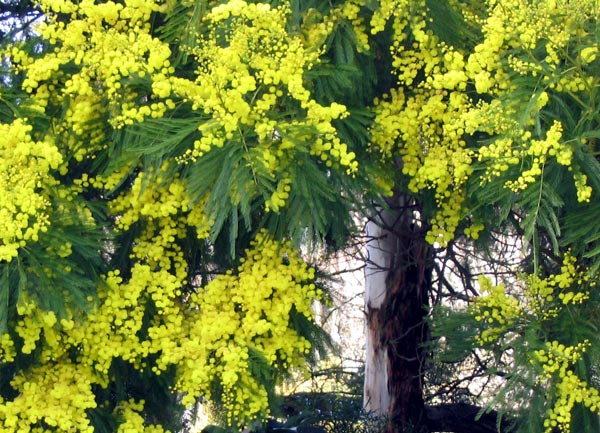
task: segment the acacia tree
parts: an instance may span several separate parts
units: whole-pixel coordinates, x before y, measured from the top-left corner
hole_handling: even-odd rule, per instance
[[[587,431],[597,429],[598,415],[595,364],[598,356],[596,330],[594,280],[597,268],[594,232],[585,219],[594,212],[593,192],[598,182],[598,164],[593,146],[597,135],[596,74],[598,4],[593,2],[391,2],[379,10],[391,20],[393,63],[399,83],[377,106],[371,141],[391,156],[400,154],[406,189],[414,193],[417,214],[424,223],[425,239],[441,252],[444,262],[453,261],[464,282],[465,292],[457,293],[456,283],[441,277],[440,282],[452,296],[466,300],[483,292],[465,312],[434,315],[435,334],[442,337],[446,360],[463,359],[468,352],[474,355],[476,368],[501,384],[489,404],[516,417],[504,428],[525,431]],[[506,259],[493,252],[514,235],[524,247],[518,266],[511,267],[509,279],[496,276],[495,282],[469,273],[469,267],[454,256],[464,237],[476,240],[477,247],[490,252],[482,257],[490,270]],[[405,250],[395,257],[406,257],[407,276],[413,266],[436,266],[434,261],[415,261]],[[400,394],[390,396],[393,420],[396,411],[407,413]],[[410,333],[387,340],[391,349]],[[428,424],[426,409],[413,422]],[[437,429],[453,430],[457,427],[428,422]],[[394,290],[395,277],[387,279],[387,294]],[[414,230],[414,225],[395,231],[401,235]],[[388,322],[380,322],[383,338]],[[389,298],[396,303],[406,294]],[[409,282],[404,291],[413,290]]]
[[[449,280],[433,273],[437,253],[451,257],[462,239],[469,238],[492,250],[499,234],[519,236],[526,244],[524,268],[512,270],[514,288],[480,279],[481,296],[465,312],[437,314],[434,330],[455,362],[474,352],[490,354],[481,374],[502,376],[507,383],[491,406],[510,413],[524,431],[591,430],[599,406],[594,373],[597,357],[593,284],[597,264],[594,191],[600,184],[595,153],[598,7],[594,1],[378,1],[137,1],[109,2],[43,0],[35,43],[13,42],[3,50],[8,68],[1,96],[0,313],[0,422],[5,431],[160,431],[178,428],[177,410],[201,398],[222,399],[230,423],[240,425],[267,413],[274,385],[288,367],[300,365],[315,339],[310,304],[323,296],[315,281],[315,272],[297,253],[298,246],[324,244],[337,249],[353,234],[352,212],[366,209],[389,246],[389,277],[382,281],[383,308],[368,313],[380,353],[387,352],[389,403],[380,409],[389,414],[388,432],[414,427],[448,431],[479,428],[449,412],[445,420],[427,408],[423,397],[425,316],[435,277],[456,292]],[[468,272],[462,272],[467,289],[474,284]]]
[[[338,19],[307,5],[272,5],[259,3],[65,2],[41,2],[45,19],[35,28],[39,39],[9,44],[5,50],[8,77],[2,91],[2,228],[0,238],[2,322],[0,420],[4,431],[161,431],[165,428],[179,429],[177,411],[201,398],[222,400],[231,424],[239,425],[266,414],[272,390],[282,371],[299,364],[311,348],[315,330],[309,305],[321,297],[312,269],[299,258],[297,246],[326,239],[341,245],[351,228],[351,215],[357,195],[376,189],[366,178],[377,173],[367,165],[359,171],[350,139],[367,135],[365,110],[353,113],[335,97],[362,108],[372,96],[367,82],[363,92],[348,91],[361,75],[349,68],[342,74],[321,58]]]

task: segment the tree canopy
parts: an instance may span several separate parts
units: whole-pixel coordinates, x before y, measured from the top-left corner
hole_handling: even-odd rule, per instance
[[[181,409],[202,398],[222,400],[230,423],[239,426],[267,414],[274,387],[288,368],[301,365],[318,340],[311,304],[328,298],[302,249],[341,248],[357,233],[354,216],[384,207],[393,194],[408,194],[432,252],[432,263],[452,257],[458,248],[472,248],[481,263],[460,263],[461,283],[440,277],[465,308],[434,308],[431,328],[438,342],[435,359],[458,365],[474,354],[485,360],[480,375],[497,378],[498,387],[484,403],[515,421],[508,428],[534,432],[597,430],[600,401],[597,370],[599,351],[596,278],[600,262],[599,206],[600,168],[595,147],[598,136],[598,24],[600,9],[596,0],[440,0],[143,1],[41,0],[30,13],[37,17],[26,37],[4,37],[0,110],[0,432],[155,432],[180,429]],[[511,238],[521,247],[517,259],[504,275],[492,272],[505,258],[496,251]]]

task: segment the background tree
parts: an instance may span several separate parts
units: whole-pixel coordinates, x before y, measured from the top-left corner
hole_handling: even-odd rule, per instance
[[[0,44],[9,43],[16,38],[24,38],[31,35],[32,31],[32,24],[43,16],[35,6],[33,2],[24,0],[4,0],[0,2]]]

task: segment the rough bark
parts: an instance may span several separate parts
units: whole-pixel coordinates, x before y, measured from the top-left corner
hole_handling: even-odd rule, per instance
[[[426,430],[427,426],[422,384],[422,367],[424,359],[422,344],[426,339],[427,332],[425,323],[427,296],[431,281],[430,248],[424,240],[424,230],[416,221],[411,201],[405,196],[396,196],[391,200],[389,209],[375,216],[370,224],[370,235],[375,235],[369,246],[369,264],[366,277],[367,345],[367,358],[365,388],[365,408],[388,418],[386,433],[398,433],[411,426],[417,426]]]

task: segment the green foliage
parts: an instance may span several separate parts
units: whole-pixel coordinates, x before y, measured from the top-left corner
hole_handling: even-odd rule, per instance
[[[435,253],[447,254],[467,236],[484,253],[481,274],[492,273],[504,261],[494,252],[512,236],[523,246],[523,260],[508,271],[503,285],[483,277],[476,283],[469,265],[458,272],[476,299],[462,295],[466,310],[434,309],[431,329],[439,345],[430,347],[440,365],[464,365],[485,354],[477,375],[499,380],[499,390],[483,402],[515,420],[522,431],[592,431],[598,427],[598,295],[595,283],[600,264],[599,200],[598,7],[595,1],[346,0],[81,2],[42,0],[38,7],[29,2],[5,2],[0,19],[2,70],[0,89],[0,424],[6,431],[158,431],[179,429],[183,407],[202,397],[223,403],[225,421],[238,427],[266,414],[277,384],[289,367],[324,355],[328,341],[309,313],[311,301],[325,299],[314,272],[297,253],[302,248],[342,249],[358,234],[355,215],[367,215],[393,191],[411,195]],[[330,415],[321,417],[314,406],[311,419],[288,418],[288,426],[315,423],[333,431],[367,431],[367,416],[356,409],[357,400],[315,396]]]

